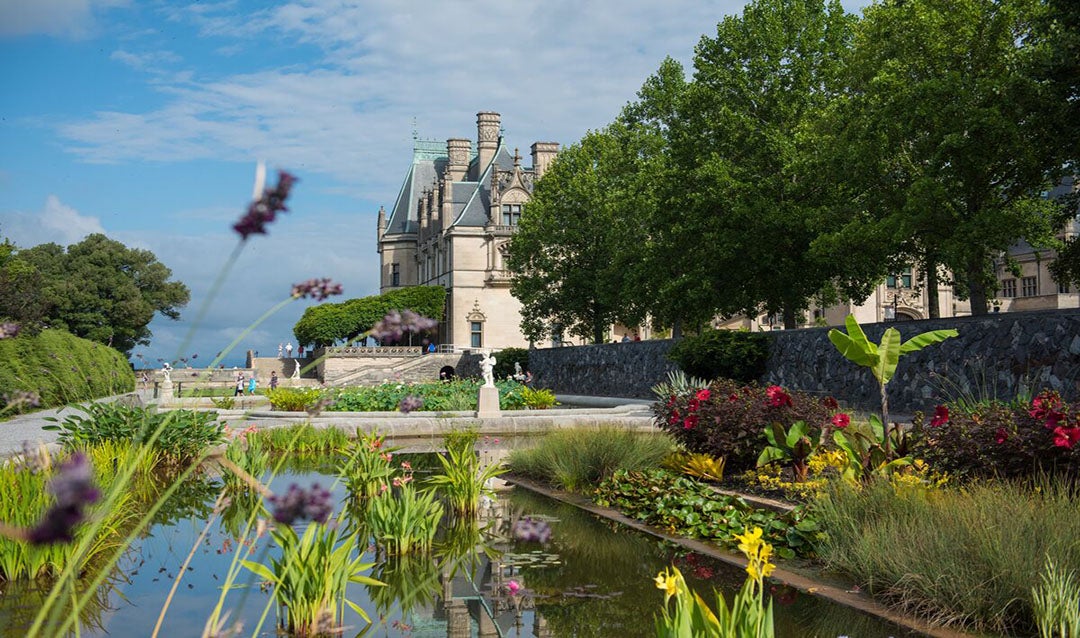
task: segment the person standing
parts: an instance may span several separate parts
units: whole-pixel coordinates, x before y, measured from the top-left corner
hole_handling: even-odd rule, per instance
[[[278,386],[278,377],[276,371],[272,371],[269,383],[270,390],[275,390]]]
[[[244,378],[242,373],[238,373],[236,379],[234,396],[239,396],[243,394],[244,388]]]
[[[286,353],[286,357],[288,358],[292,358],[292,354],[293,346],[290,341],[288,342],[285,347]]]
[[[248,380],[248,395],[254,395],[256,390],[257,384],[256,374],[253,372]]]

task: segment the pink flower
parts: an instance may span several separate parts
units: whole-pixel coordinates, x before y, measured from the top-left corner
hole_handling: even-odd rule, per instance
[[[401,468],[406,471],[410,471],[412,470],[411,463],[408,461],[402,461],[401,464]]]
[[[711,396],[711,393],[709,389],[700,389],[695,395],[695,399],[700,402],[704,402],[709,400]]]
[[[848,427],[850,424],[850,416],[847,414],[842,412],[834,415],[832,419],[832,424],[836,427],[842,429]]]
[[[771,385],[766,390],[766,394],[768,398],[770,407],[779,407],[792,406],[792,398],[783,389],[783,388],[777,385]]]
[[[938,427],[947,423],[949,418],[949,412],[947,407],[943,405],[940,405],[935,408],[934,414],[930,422],[930,427]]]
[[[505,587],[509,594],[509,595],[513,596],[517,595],[522,588],[518,582],[514,580],[510,580],[506,583]]]
[[[1005,442],[1008,438],[1008,434],[1007,430],[1003,427],[999,427],[996,432],[995,440],[997,444],[1001,444]]]
[[[1054,445],[1058,447],[1063,447],[1071,449],[1073,445],[1080,441],[1080,427],[1067,428],[1059,426],[1053,430],[1054,438]]]

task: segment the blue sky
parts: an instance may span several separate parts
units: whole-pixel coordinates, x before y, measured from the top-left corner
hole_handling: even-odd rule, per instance
[[[105,0],[0,0],[0,146],[0,234],[25,247],[51,241],[68,246],[97,231],[129,245],[152,250],[193,293],[180,322],[155,318],[152,345],[135,350],[152,360],[197,354],[206,362],[265,310],[286,297],[293,282],[327,276],[344,284],[346,299],[377,293],[376,215],[380,204],[391,208],[411,159],[413,130],[425,139],[475,138],[475,113],[484,110],[500,111],[507,144],[527,154],[532,141],[558,141],[566,145],[611,121],[668,54],[689,66],[694,46],[724,15],[740,11],[740,0],[453,1],[402,1],[296,0],[292,2]],[[189,347],[181,344],[212,282],[238,240],[229,230],[250,199],[256,160],[287,169],[301,178],[289,205],[293,211],[248,244]],[[269,354],[292,337],[291,329],[308,302],[295,302],[253,332],[226,363],[240,363],[247,348]]]

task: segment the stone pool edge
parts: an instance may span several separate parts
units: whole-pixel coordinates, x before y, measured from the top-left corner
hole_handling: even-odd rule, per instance
[[[923,621],[899,614],[862,594],[856,594],[784,568],[778,565],[771,575],[771,579],[796,589],[805,594],[822,598],[830,601],[885,620],[909,630],[917,631],[931,638],[979,638],[979,635],[931,625]],[[672,535],[628,517],[614,509],[599,506],[582,496],[552,489],[519,476],[505,474],[499,477],[509,483],[535,492],[645,533],[740,568],[744,570],[747,564],[746,559],[704,541]]]

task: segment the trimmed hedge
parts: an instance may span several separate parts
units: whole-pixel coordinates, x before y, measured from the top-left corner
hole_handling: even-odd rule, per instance
[[[34,392],[39,396],[41,408],[48,408],[133,391],[135,386],[135,375],[129,363],[120,352],[102,344],[80,338],[59,329],[46,329],[35,335],[23,334],[14,338],[0,340],[0,410],[7,404],[7,398],[18,392]],[[11,405],[8,413],[26,411],[26,405]]]
[[[687,374],[693,377],[709,380],[722,378],[745,382],[757,381],[765,374],[771,338],[767,333],[725,330],[707,330],[698,335],[684,338],[671,349],[667,356]]]

